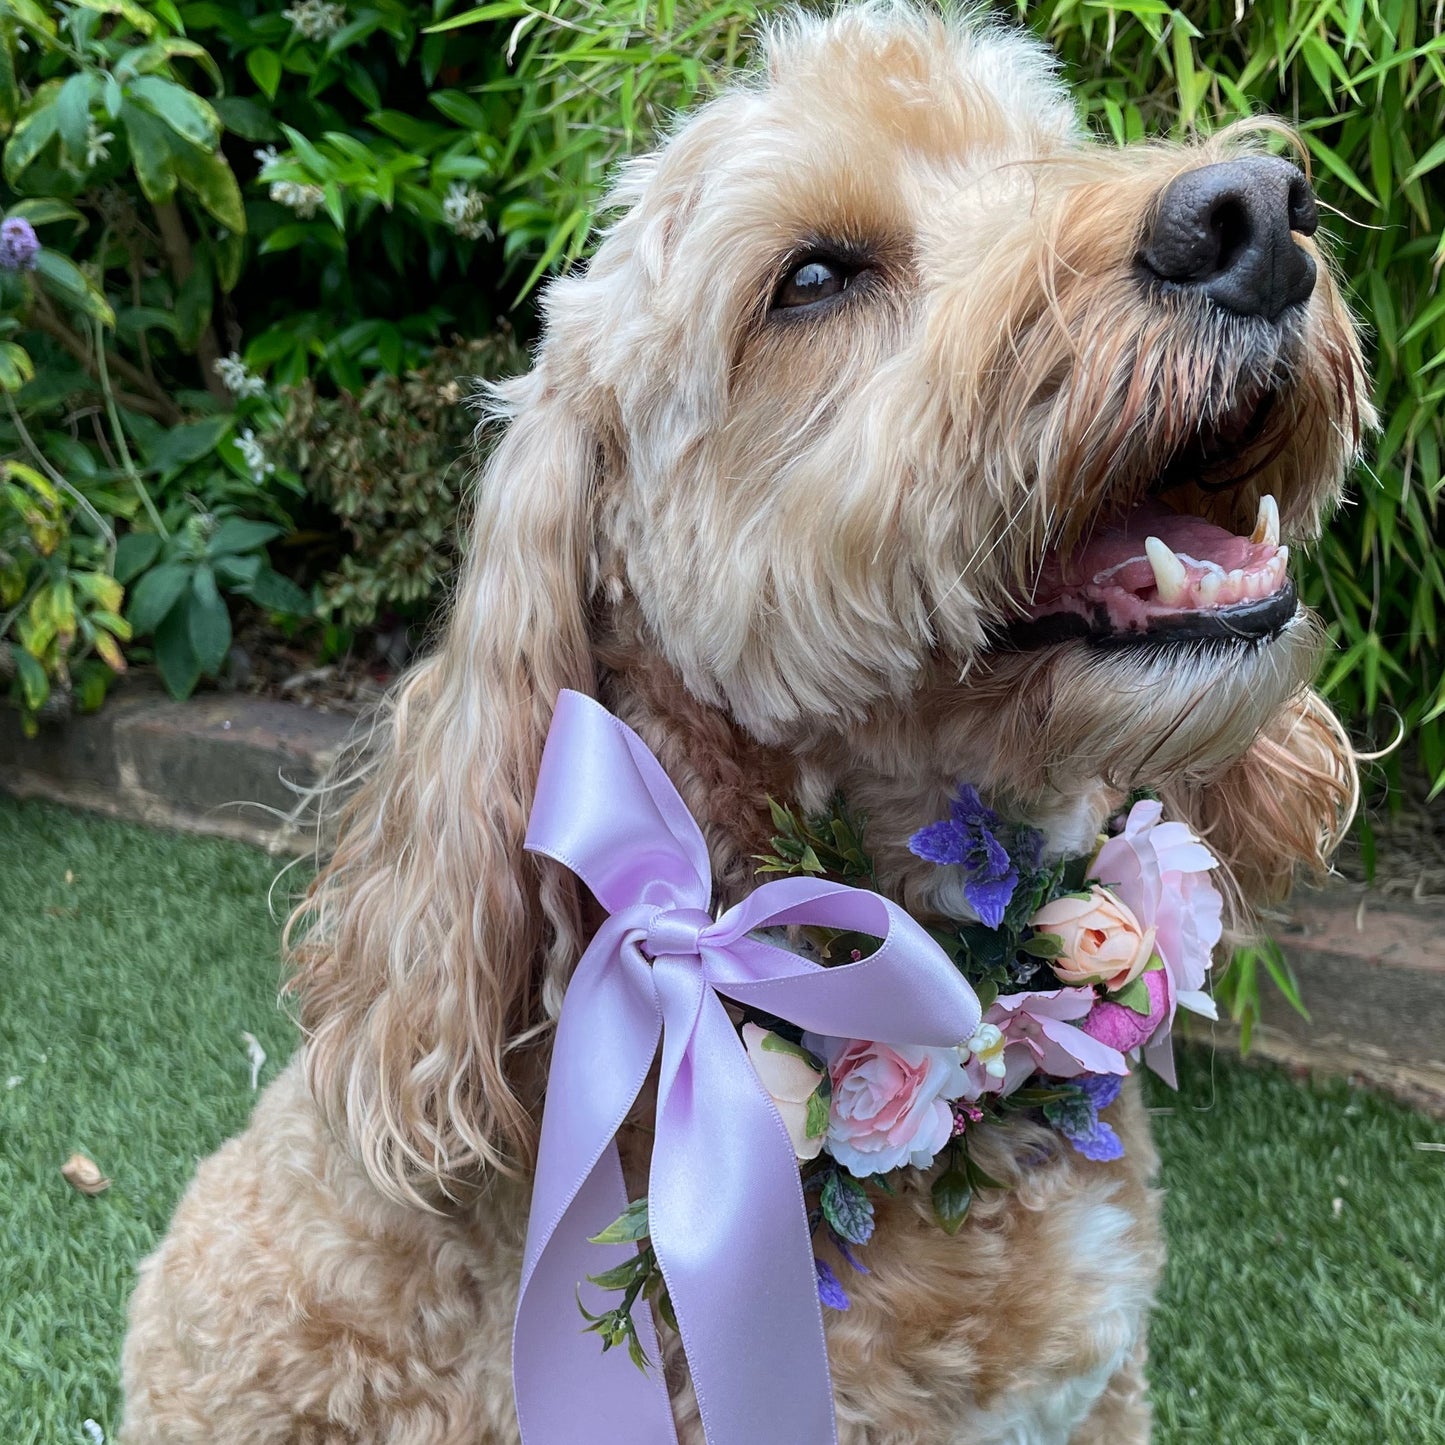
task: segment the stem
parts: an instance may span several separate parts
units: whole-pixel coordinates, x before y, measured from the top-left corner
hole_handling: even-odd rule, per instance
[[[136,490],[155,528],[162,538],[169,538],[169,533],[157,509],[134,464],[115,403],[115,395],[110,384],[99,322],[92,322],[101,384],[111,425],[126,474]]]
[[[40,450],[27,429],[10,393],[6,392],[4,398],[10,417],[27,449],[53,483],[71,497],[80,508],[88,515],[102,537],[113,557],[116,541],[114,530],[88,499],[56,470]]]
[[[30,318],[37,327],[57,341],[78,361],[93,378],[100,380],[102,358],[120,376],[140,390],[141,396],[127,396],[125,404],[171,426],[179,424],[182,418],[181,412],[144,372],[120,356],[105,352],[99,344],[94,355],[83,339],[50,310],[48,301],[41,297]]]
[[[191,244],[180,210],[174,201],[156,204],[153,208],[159,225],[162,242],[178,285],[183,285],[195,271],[194,260]],[[229,406],[232,398],[215,370],[215,362],[220,359],[220,349],[213,325],[209,322],[197,340],[196,355],[202,367],[204,384],[212,395]]]

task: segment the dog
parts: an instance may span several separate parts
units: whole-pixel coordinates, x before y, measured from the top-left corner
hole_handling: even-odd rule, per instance
[[[1083,853],[1133,788],[1156,789],[1223,860],[1235,930],[1285,894],[1299,866],[1323,867],[1352,811],[1356,764],[1340,725],[1310,688],[1322,636],[1289,581],[1287,550],[1317,535],[1373,422],[1357,335],[1320,244],[1309,184],[1254,125],[1194,143],[1112,147],[1088,136],[1045,48],[1005,25],[876,3],[777,23],[758,66],[619,175],[611,222],[586,269],[551,284],[534,368],[493,393],[506,427],[479,479],[468,559],[440,647],[399,682],[335,848],[287,931],[304,1047],[261,1097],[248,1130],[201,1165],[160,1248],[141,1266],[124,1353],[125,1445],[513,1445],[509,1350],[552,1020],[597,915],[570,873],[521,849],[543,741],[560,689],[596,695],[647,741],[705,829],[720,905],[748,893],[770,833],[769,798],[817,810],[839,792],[866,821],[879,887],[921,919],[970,917],[956,871],[923,864],[905,844],[965,780],[1063,854]],[[848,1311],[827,1319],[841,1445],[1129,1445],[1149,1439],[1145,1326],[1163,1260],[1154,1154],[1134,1081],[1108,1113],[1127,1149],[1119,1163],[1089,1163],[1026,1120],[976,1131],[973,1157],[1007,1188],[981,1192],[957,1237],[931,1222],[927,1175],[877,1204],[877,1229]],[[664,1361],[683,1445],[703,1438],[677,1340],[664,1332]],[[634,1184],[646,1177],[647,1118],[620,1139]]]

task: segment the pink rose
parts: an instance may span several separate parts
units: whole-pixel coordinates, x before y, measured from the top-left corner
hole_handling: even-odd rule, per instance
[[[953,1126],[952,1102],[965,1092],[968,1082],[956,1049],[886,1044],[859,1040],[819,1040],[809,1035],[808,1047],[827,1052],[832,1089],[827,1148],[834,1159],[856,1177],[864,1178],[909,1164],[925,1169],[951,1137]]]
[[[808,1102],[825,1075],[806,1058],[807,1051],[752,1023],[745,1023],[742,1030],[742,1036],[749,1060],[782,1119],[797,1157],[803,1160],[815,1159],[823,1148],[825,1131],[809,1138],[807,1128]]]
[[[1143,926],[1129,907],[1105,887],[1095,885],[1087,897],[1063,896],[1044,906],[1030,921],[1034,929],[1061,937],[1064,953],[1049,964],[1059,981],[1073,986],[1103,983],[1110,992],[1119,991],[1143,973],[1154,953],[1155,928]]]
[[[1209,876],[1218,861],[1184,822],[1162,822],[1162,804],[1144,799],[1131,808],[1123,833],[1104,842],[1092,863],[1090,874],[1106,884],[1132,911],[1142,925],[1155,931],[1154,945],[1169,975],[1175,1005],[1214,1017],[1213,1002],[1203,990],[1213,953],[1222,935],[1223,900]]]

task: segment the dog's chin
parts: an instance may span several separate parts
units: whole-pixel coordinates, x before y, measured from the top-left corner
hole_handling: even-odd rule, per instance
[[[1011,756],[1032,770],[1034,787],[1067,794],[1098,779],[1125,790],[1210,778],[1246,752],[1262,728],[1313,678],[1318,662],[1320,632],[1310,613],[1299,607],[1290,588],[1288,616],[1270,619],[1255,637],[1182,627],[1174,637],[1140,635],[1136,640],[1076,638],[1020,652],[991,654],[989,694],[998,702]]]

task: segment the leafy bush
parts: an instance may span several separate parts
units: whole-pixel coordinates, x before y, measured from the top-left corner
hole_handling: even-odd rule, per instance
[[[239,567],[213,550],[242,521],[269,541],[288,531],[306,488],[267,456],[258,435],[279,427],[285,402],[278,384],[311,381],[324,393],[361,388],[378,369],[397,376],[422,362],[447,326],[485,334],[494,324],[492,289],[467,278],[492,233],[483,183],[497,164],[504,113],[445,85],[456,64],[485,79],[494,66],[481,39],[425,40],[420,30],[447,7],[384,2],[348,20],[341,5],[301,0],[279,14],[255,4],[176,4],[169,0],[0,0],[0,134],[6,134],[0,197],[0,455],[10,458],[0,541],[0,667],[29,719],[51,695],[93,706],[124,661],[117,641],[149,639],[164,681],[180,696],[221,664],[230,611],[216,590],[269,609],[312,612],[312,601],[281,581],[254,546]],[[127,623],[119,620],[121,592],[107,587],[99,624],[66,608],[92,571],[143,588],[151,567],[172,581],[186,568],[190,583],[162,613],[133,599]],[[77,693],[70,673],[97,658],[103,664]],[[416,307],[416,277],[427,277],[427,305]]]
[[[322,398],[310,382],[294,391],[284,421],[265,439],[276,462],[303,477],[309,495],[336,516],[350,547],[327,568],[318,586],[320,613],[353,627],[371,625],[384,610],[411,617],[424,616],[446,588],[455,565],[458,518],[471,465],[469,449],[476,418],[465,405],[478,377],[511,374],[525,368],[525,356],[507,328],[492,336],[437,349],[424,366],[400,379],[383,373],[361,394]]]

